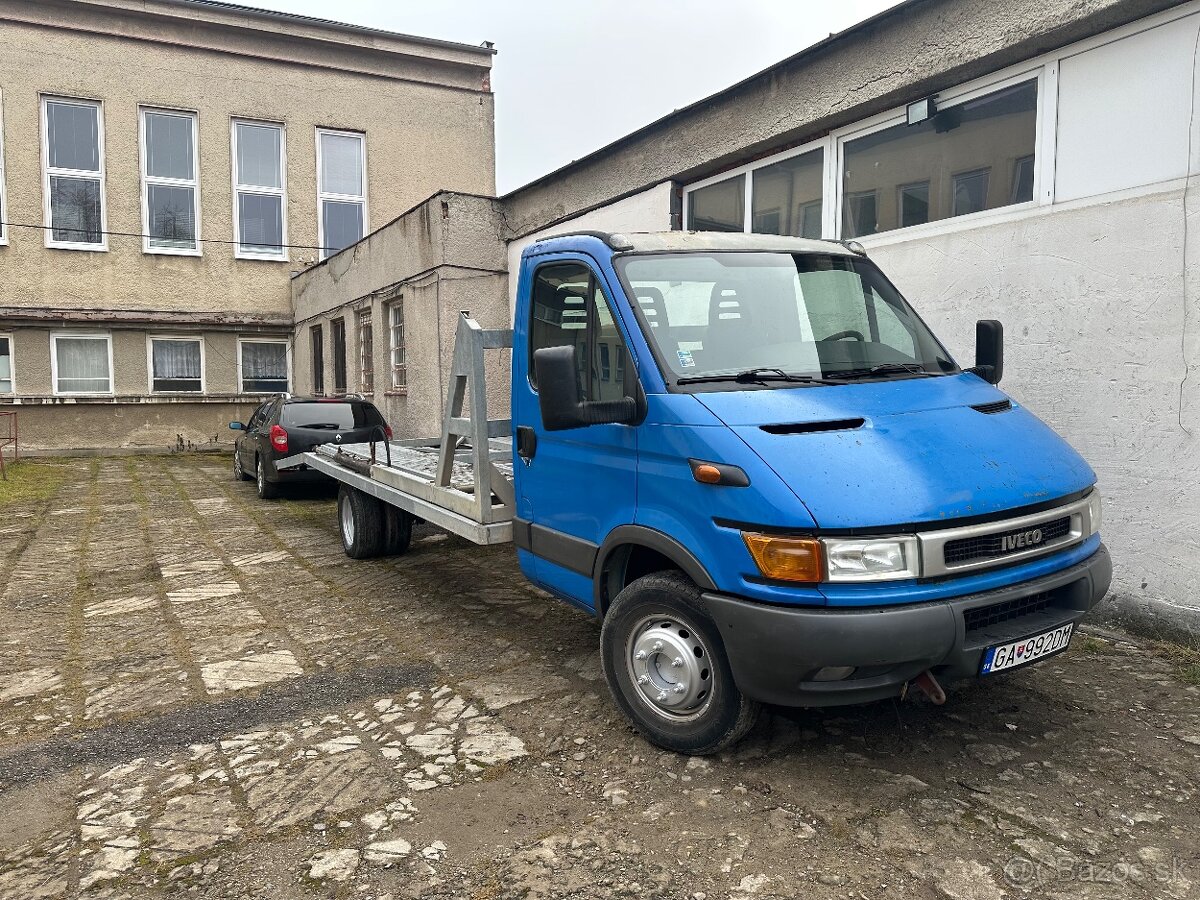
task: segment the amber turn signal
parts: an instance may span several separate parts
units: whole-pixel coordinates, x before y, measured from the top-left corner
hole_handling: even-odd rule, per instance
[[[818,583],[822,580],[823,568],[820,542],[813,538],[801,538],[744,532],[742,536],[750,553],[763,576],[776,580],[810,583]]]
[[[722,479],[722,473],[717,467],[709,464],[700,464],[693,467],[693,476],[696,481],[707,484],[719,484]]]

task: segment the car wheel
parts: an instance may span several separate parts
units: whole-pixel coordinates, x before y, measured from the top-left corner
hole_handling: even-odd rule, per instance
[[[716,625],[704,609],[699,588],[681,572],[670,571],[649,574],[632,582],[617,595],[605,616],[601,634],[602,668],[616,704],[646,739],[665,749],[692,755],[712,754],[734,744],[754,726],[761,704],[746,697],[738,690]]]
[[[250,475],[246,473],[242,465],[239,451],[235,447],[233,462],[233,473],[236,481],[247,481],[251,479]]]
[[[363,559],[379,556],[385,548],[386,528],[383,504],[375,498],[359,490],[342,485],[339,489],[338,502],[339,529],[346,555],[354,559]]]
[[[261,457],[256,457],[256,482],[258,498],[265,500],[275,499],[279,494],[279,489],[277,485],[267,480],[264,464]]]

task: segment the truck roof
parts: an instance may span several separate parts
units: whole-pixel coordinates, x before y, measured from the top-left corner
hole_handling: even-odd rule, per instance
[[[659,252],[744,251],[801,253],[805,252],[853,255],[854,251],[841,242],[753,233],[688,231],[624,232],[577,231],[550,236],[537,241],[526,248],[524,255],[578,248],[580,238],[598,239],[614,250],[621,252]]]

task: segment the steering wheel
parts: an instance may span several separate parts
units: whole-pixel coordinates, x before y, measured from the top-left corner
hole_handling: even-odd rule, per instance
[[[830,335],[821,339],[821,342],[825,342],[842,340],[848,338],[853,338],[860,342],[865,342],[865,337],[861,332],[854,330],[845,330]]]

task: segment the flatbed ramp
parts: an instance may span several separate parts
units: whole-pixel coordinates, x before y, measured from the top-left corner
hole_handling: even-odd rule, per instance
[[[511,429],[511,420],[487,420],[484,350],[512,349],[512,329],[486,330],[464,313],[460,318],[441,438],[402,441],[385,441],[347,445],[324,444],[311,451],[281,460],[276,467],[284,469],[304,465],[322,472],[335,480],[482,546],[512,541],[512,518],[515,506]]]

